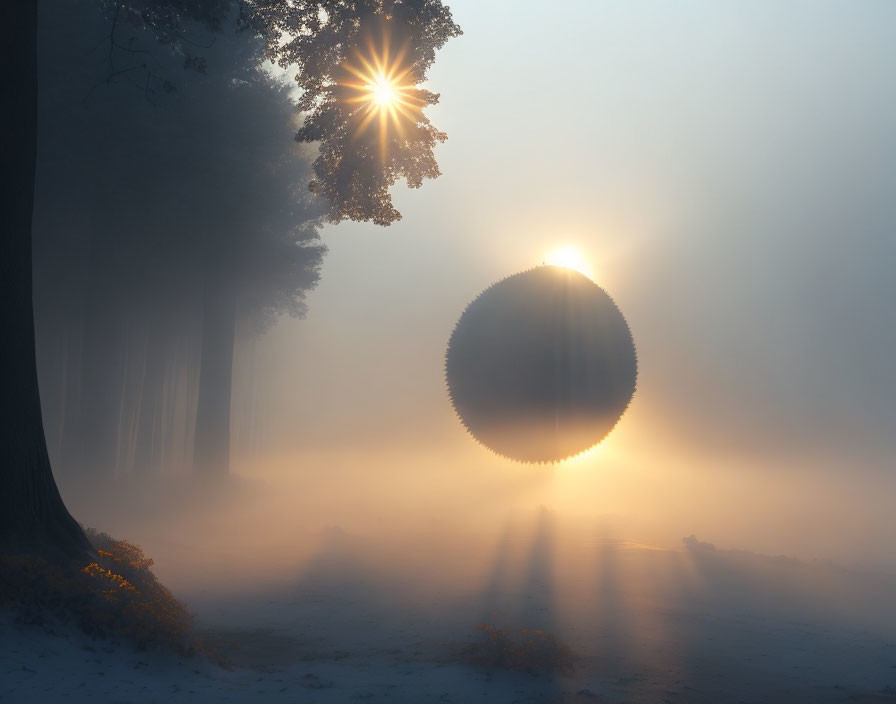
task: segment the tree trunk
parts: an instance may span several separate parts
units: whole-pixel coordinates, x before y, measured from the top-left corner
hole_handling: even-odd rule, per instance
[[[4,134],[8,136],[4,149],[3,213],[6,218],[6,230],[0,238],[0,328],[5,335],[0,358],[4,384],[0,393],[0,431],[3,435],[3,454],[0,460],[0,549],[19,552],[37,551],[57,557],[77,558],[86,555],[90,548],[86,536],[64,506],[52,475],[43,428],[36,365],[32,291],[31,232],[36,162],[37,116],[37,1],[22,0],[7,5],[4,10],[2,43],[8,57],[3,62],[9,68],[2,82]]]
[[[213,277],[206,283],[202,329],[202,342],[198,399],[194,445],[194,473],[209,476],[222,476],[229,473],[230,461],[230,432],[231,398],[235,333],[236,303],[234,287],[232,282],[223,277]]]

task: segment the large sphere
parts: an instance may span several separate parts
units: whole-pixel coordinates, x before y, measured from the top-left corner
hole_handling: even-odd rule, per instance
[[[563,267],[543,266],[508,277],[488,288],[469,304],[454,329],[446,355],[446,378],[452,403],[462,423],[479,442],[502,456],[525,462],[556,462],[582,452],[599,443],[613,428],[631,401],[636,385],[637,363],[633,340],[626,321],[608,294],[583,274]]]

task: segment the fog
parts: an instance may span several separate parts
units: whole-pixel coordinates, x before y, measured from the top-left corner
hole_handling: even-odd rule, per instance
[[[353,643],[464,641],[481,622],[557,631],[581,652],[677,673],[731,656],[733,680],[769,677],[752,650],[800,642],[803,627],[817,636],[814,677],[835,661],[847,672],[876,667],[875,644],[896,634],[893,603],[896,391],[896,278],[896,122],[894,6],[885,2],[563,3],[456,0],[451,9],[465,34],[443,48],[426,84],[442,98],[428,113],[450,139],[435,150],[443,176],[420,189],[392,191],[404,219],[385,229],[368,223],[323,224],[324,207],[307,191],[315,149],[292,141],[298,120],[288,75],[255,68],[259,49],[225,33],[207,53],[208,73],[184,70],[182,57],[159,45],[138,83],[110,79],[105,18],[74,1],[42,15],[41,134],[35,230],[35,297],[41,395],[55,476],[77,520],[143,546],[160,578],[210,625],[284,627],[320,635],[320,647],[351,650]],[[494,455],[470,438],[452,410],[444,379],[446,344],[464,307],[492,282],[544,262],[553,249],[576,246],[626,318],[637,349],[638,379],[633,401],[606,440],[581,456],[553,465],[526,465]],[[844,657],[841,643],[855,631],[869,638]],[[801,658],[795,647],[776,660],[782,671]],[[200,376],[218,370],[203,403]],[[223,301],[224,332],[208,329]],[[757,618],[775,624],[760,634],[749,629]]]
[[[893,426],[893,236],[893,51],[884,30],[893,16],[888,5],[868,2],[859,13],[840,3],[732,6],[696,2],[677,14],[648,3],[573,3],[560,12],[535,4],[490,3],[487,8],[457,3],[452,7],[466,34],[444,48],[429,80],[444,96],[432,115],[451,137],[437,152],[445,175],[419,192],[395,191],[405,219],[382,234],[353,223],[323,230],[329,253],[306,321],[279,327],[258,344],[258,368],[281,370],[262,394],[273,452],[367,453],[368,464],[377,453],[404,467],[393,448],[408,453],[409,476],[429,457],[447,467],[435,482],[488,483],[488,477],[529,471],[476,455],[446,404],[441,364],[450,332],[467,303],[493,281],[541,262],[559,244],[577,245],[629,321],[639,354],[638,391],[622,422],[595,454],[549,472],[544,484],[553,492],[532,501],[595,514],[625,516],[668,545],[693,532],[729,547],[892,567]],[[312,395],[314,406],[294,402]]]

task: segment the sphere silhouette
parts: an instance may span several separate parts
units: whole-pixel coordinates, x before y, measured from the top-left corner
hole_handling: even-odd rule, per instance
[[[578,454],[600,443],[614,427],[632,400],[636,385],[637,361],[633,339],[624,317],[608,294],[587,277],[571,269],[547,265],[516,274],[493,284],[471,302],[461,316],[451,336],[446,355],[446,377],[450,398],[459,419],[477,441],[501,456],[527,463],[554,463]]]

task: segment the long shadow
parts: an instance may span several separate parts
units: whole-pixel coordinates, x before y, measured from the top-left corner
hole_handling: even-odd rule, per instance
[[[555,516],[552,512],[542,506],[536,519],[531,539],[518,580],[514,580],[513,556],[520,537],[509,523],[505,525],[482,596],[481,622],[506,631],[511,639],[518,640],[523,637],[523,629],[553,634],[562,640],[562,634],[556,633],[559,623],[555,593],[555,580],[554,567],[556,536]],[[531,701],[560,701],[563,696],[563,684],[558,674],[543,670],[540,663],[533,661],[533,672],[490,672],[489,677],[495,677],[495,687],[506,686],[506,679],[513,679],[526,690]]]
[[[553,565],[554,555],[554,518],[551,512],[542,507],[537,517],[531,541],[519,580],[514,580],[513,556],[521,538],[510,522],[506,523],[497,547],[482,596],[481,622],[511,628],[529,628],[545,630],[556,626]]]
[[[555,517],[552,512],[542,507],[539,512],[529,552],[528,564],[523,586],[522,602],[519,607],[520,617],[528,623],[528,627],[553,632],[557,626],[558,616],[556,612],[554,563],[556,534]]]
[[[507,606],[510,586],[511,553],[513,548],[513,528],[509,519],[505,524],[495,552],[492,565],[483,591],[481,613],[478,621],[483,624],[492,624],[506,620],[510,615],[501,609]]]

